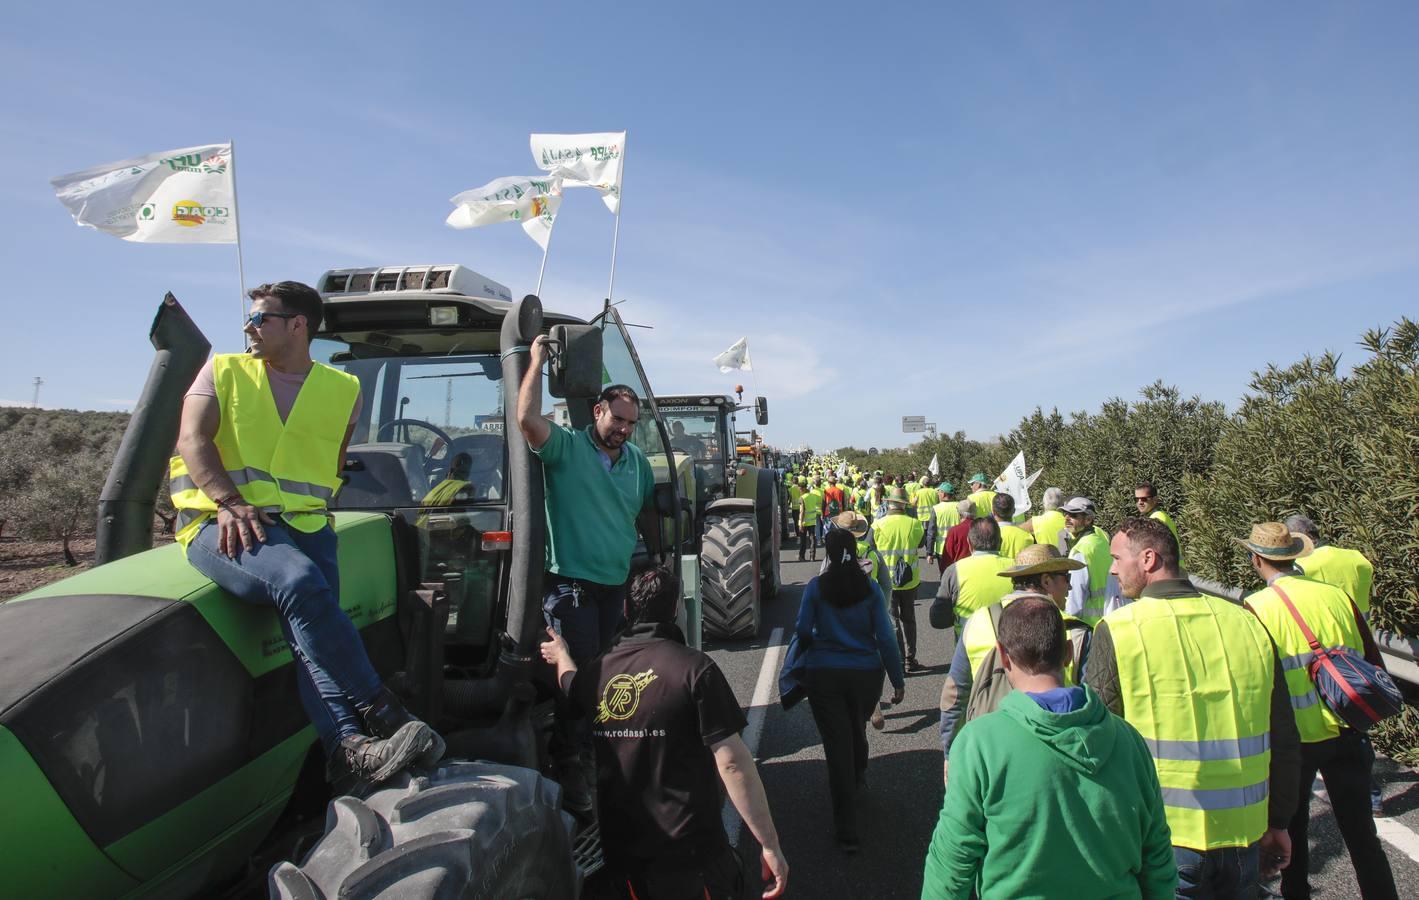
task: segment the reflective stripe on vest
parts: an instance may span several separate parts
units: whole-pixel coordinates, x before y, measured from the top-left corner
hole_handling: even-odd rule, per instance
[[[326,506],[340,484],[337,459],[360,388],[356,378],[331,367],[315,363],[300,389],[284,423],[281,419],[266,376],[265,362],[243,354],[217,354],[212,361],[221,419],[213,440],[225,470],[244,501],[266,511],[280,513],[288,525],[310,533],[326,526]],[[181,455],[170,460],[170,493],[178,515],[177,540],[186,548],[205,520],[214,514],[218,506],[196,486]]]
[[[1267,826],[1271,745],[1271,705],[1275,652],[1271,639],[1256,617],[1227,601],[1205,596],[1170,598],[1144,597],[1111,613],[1104,619],[1113,641],[1124,718],[1140,733],[1154,760],[1174,845],[1204,851],[1225,847],[1245,847],[1260,838]]]
[[[1246,602],[1270,633],[1279,653],[1291,703],[1302,743],[1315,743],[1340,735],[1341,723],[1316,692],[1308,670],[1311,652],[1309,643],[1275,592],[1269,587],[1247,597]],[[1347,647],[1363,655],[1363,645],[1349,596],[1339,588],[1307,577],[1283,576],[1276,581],[1286,592],[1322,646],[1329,648]]]
[[[912,516],[903,514],[888,514],[875,520],[872,525],[875,545],[890,573],[898,561],[906,561],[912,570],[907,583],[896,590],[905,590],[918,587],[920,583],[919,546],[922,530],[922,524]]]
[[[946,536],[946,532],[960,522],[960,514],[955,501],[943,501],[932,507],[935,515],[936,535],[934,550],[935,555],[939,556],[943,555]]]

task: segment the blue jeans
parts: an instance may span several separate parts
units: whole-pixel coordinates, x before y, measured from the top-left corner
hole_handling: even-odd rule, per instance
[[[1201,851],[1179,846],[1173,848],[1179,876],[1176,894],[1178,898],[1255,898],[1259,891],[1259,844],[1254,843],[1246,847],[1232,847]]]
[[[220,587],[245,602],[274,607],[295,660],[299,697],[329,756],[344,737],[364,732],[357,707],[370,705],[381,687],[381,680],[371,664],[357,630],[338,602],[339,578],[336,535],[329,525],[316,533],[306,533],[281,523],[265,525],[267,540],[249,552],[242,548],[233,559],[218,551],[218,530],[214,521],[204,524],[188,549],[188,562]]]
[[[588,662],[606,650],[621,627],[626,593],[626,585],[604,585],[579,579],[570,579],[548,572],[543,601],[544,620],[566,641],[572,659],[580,665]]]

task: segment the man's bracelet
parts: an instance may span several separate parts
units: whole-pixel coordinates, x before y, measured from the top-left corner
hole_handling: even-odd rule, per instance
[[[232,504],[243,501],[243,498],[239,494],[237,495],[229,496],[219,500],[214,501],[218,507],[225,508],[231,511]]]

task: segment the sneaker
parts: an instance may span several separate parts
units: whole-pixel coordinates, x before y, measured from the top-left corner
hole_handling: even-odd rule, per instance
[[[907,672],[915,673],[925,671],[925,667],[919,662],[915,656],[909,655],[906,659],[905,668]]]
[[[885,726],[885,719],[880,707],[874,709],[869,720],[871,725],[875,730],[882,731]]]
[[[369,734],[377,738],[391,738],[403,727],[410,723],[425,724],[410,714],[396,695],[386,687],[381,687],[373,702],[369,705],[358,710]],[[421,767],[432,767],[443,758],[446,747],[443,738],[430,727],[426,726],[432,738],[429,748],[420,754],[416,762]]]
[[[334,784],[349,779],[374,785],[384,782],[413,763],[432,748],[437,736],[424,722],[414,720],[403,725],[389,738],[379,738],[366,735],[351,735],[342,739],[327,768],[327,775]]]

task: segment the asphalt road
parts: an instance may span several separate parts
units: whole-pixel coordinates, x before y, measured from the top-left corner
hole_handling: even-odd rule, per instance
[[[749,743],[758,729],[756,755],[790,871],[790,895],[800,897],[870,896],[876,898],[919,898],[923,860],[942,803],[941,758],[937,728],[940,691],[952,651],[943,633],[930,628],[926,616],[929,599],[918,601],[918,658],[929,670],[908,677],[905,702],[885,712],[887,726],[883,732],[868,730],[872,756],[860,809],[861,851],[851,857],[839,851],[834,841],[821,743],[806,702],[785,713],[778,703],[777,676],[782,647],[791,632],[802,586],[817,572],[817,563],[797,563],[796,548],[783,549],[783,591],[766,605],[759,640],[706,646],[750,714]],[[1419,774],[1381,759],[1376,769],[1391,817],[1381,822],[1407,850],[1385,843],[1401,897],[1419,896]],[[1346,851],[1324,799],[1312,800],[1312,884],[1315,897],[1354,898],[1358,890]],[[737,845],[752,871],[757,871],[758,846],[746,829],[741,829]],[[938,584],[934,580],[922,583],[920,597],[933,597]],[[761,704],[752,704],[760,682],[766,682]],[[777,647],[770,646],[775,630],[781,629]],[[765,676],[765,656],[774,662]]]

